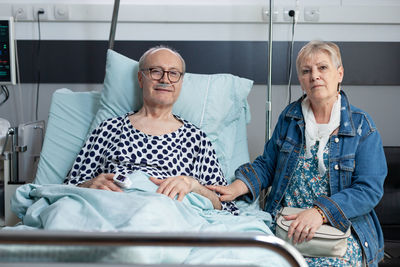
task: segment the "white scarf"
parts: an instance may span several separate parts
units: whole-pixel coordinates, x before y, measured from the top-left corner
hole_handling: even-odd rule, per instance
[[[307,97],[301,102],[302,110],[305,122],[305,136],[306,146],[305,157],[309,159],[312,157],[311,151],[311,147],[315,145],[316,141],[319,141],[319,145],[317,153],[318,164],[318,168],[320,176],[325,175],[326,169],[323,159],[323,152],[331,134],[335,129],[339,127],[340,123],[341,97],[338,93],[338,99],[334,104],[331,112],[330,119],[328,124],[318,124],[315,119],[313,111],[312,111],[309,98]]]

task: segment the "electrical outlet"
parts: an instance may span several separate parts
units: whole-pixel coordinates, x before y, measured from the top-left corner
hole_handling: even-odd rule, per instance
[[[319,8],[317,7],[305,7],[304,10],[304,21],[311,22],[315,22],[319,21],[320,13]]]
[[[31,10],[29,6],[24,4],[14,4],[16,5],[12,5],[12,13],[15,21],[29,20],[29,13],[30,15],[32,11],[29,10]]]
[[[58,4],[54,6],[54,18],[57,20],[68,20],[69,18],[69,9],[68,5],[62,4]]]
[[[269,8],[264,7],[262,10],[262,19],[265,21],[269,21]],[[273,12],[272,20],[275,21],[277,21],[278,15],[279,13],[277,9],[274,9]]]
[[[38,19],[38,15],[40,16],[39,19],[42,20],[48,20],[49,18],[49,9],[48,5],[43,4],[41,5],[34,5],[33,8],[33,17],[36,22]],[[42,14],[38,14],[39,12],[43,12]]]
[[[284,8],[283,11],[283,20],[288,22],[292,22],[293,20],[293,16],[295,15],[291,16],[289,14],[290,11],[292,11],[290,10],[295,11],[295,8]]]

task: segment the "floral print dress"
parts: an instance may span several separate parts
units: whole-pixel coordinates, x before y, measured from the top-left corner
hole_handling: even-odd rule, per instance
[[[311,148],[312,157],[308,159],[305,156],[305,148],[303,148],[299,156],[299,161],[289,185],[283,201],[283,206],[302,208],[312,208],[314,200],[323,195],[330,195],[329,188],[329,172],[327,171],[324,176],[321,177],[318,171],[318,160],[317,156],[318,142]],[[309,266],[362,266],[362,251],[358,241],[355,235],[353,233],[348,239],[348,245],[346,253],[342,258],[336,257],[306,257],[305,259]],[[329,141],[324,150],[323,156],[325,165],[328,169],[328,153]]]

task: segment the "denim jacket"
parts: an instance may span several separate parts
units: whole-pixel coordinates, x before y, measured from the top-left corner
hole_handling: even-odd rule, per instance
[[[370,116],[363,111],[349,104],[348,99],[342,90],[341,105],[341,120],[337,135],[332,135],[328,141],[329,149],[329,166],[327,166],[330,190],[330,196],[321,196],[313,203],[324,211],[331,225],[343,231],[351,227],[359,239],[368,265],[376,266],[383,257],[383,234],[377,217],[374,211],[383,194],[383,186],[387,171],[386,161],[380,136]],[[266,201],[265,210],[274,217],[282,207],[282,201],[297,164],[300,152],[305,142],[304,132],[305,124],[300,103],[304,97],[286,107],[280,116],[271,138],[265,145],[263,155],[257,157],[253,163],[248,163],[241,166],[236,170],[236,177],[244,182],[249,189],[250,193],[243,197],[249,201],[254,201],[259,195],[262,189],[272,187]]]

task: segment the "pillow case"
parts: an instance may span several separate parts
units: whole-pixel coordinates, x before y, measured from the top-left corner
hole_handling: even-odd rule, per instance
[[[100,92],[93,91],[91,92],[74,92],[68,89],[63,88],[55,91],[52,98],[46,132],[34,183],[39,184],[57,184],[62,183],[71,167],[84,142],[91,123],[99,107]]]
[[[229,181],[233,176],[234,169],[238,166],[231,167],[229,162],[234,154],[234,147],[236,143],[236,134],[239,130],[236,123],[244,116],[240,128],[245,128],[246,122],[250,122],[250,114],[247,98],[254,81],[229,74],[197,74],[185,73],[183,80],[182,90],[179,97],[173,108],[173,113],[191,122],[204,131],[212,142],[223,171]],[[139,110],[142,105],[142,90],[139,86],[137,78],[138,62],[122,55],[112,50],[107,51],[106,73],[104,85],[99,104],[99,109],[91,125],[89,133],[104,120],[113,117],[122,115],[133,110]],[[247,134],[242,135],[246,141],[245,148],[240,148],[241,152],[247,150]],[[247,153],[243,158],[249,158]]]

